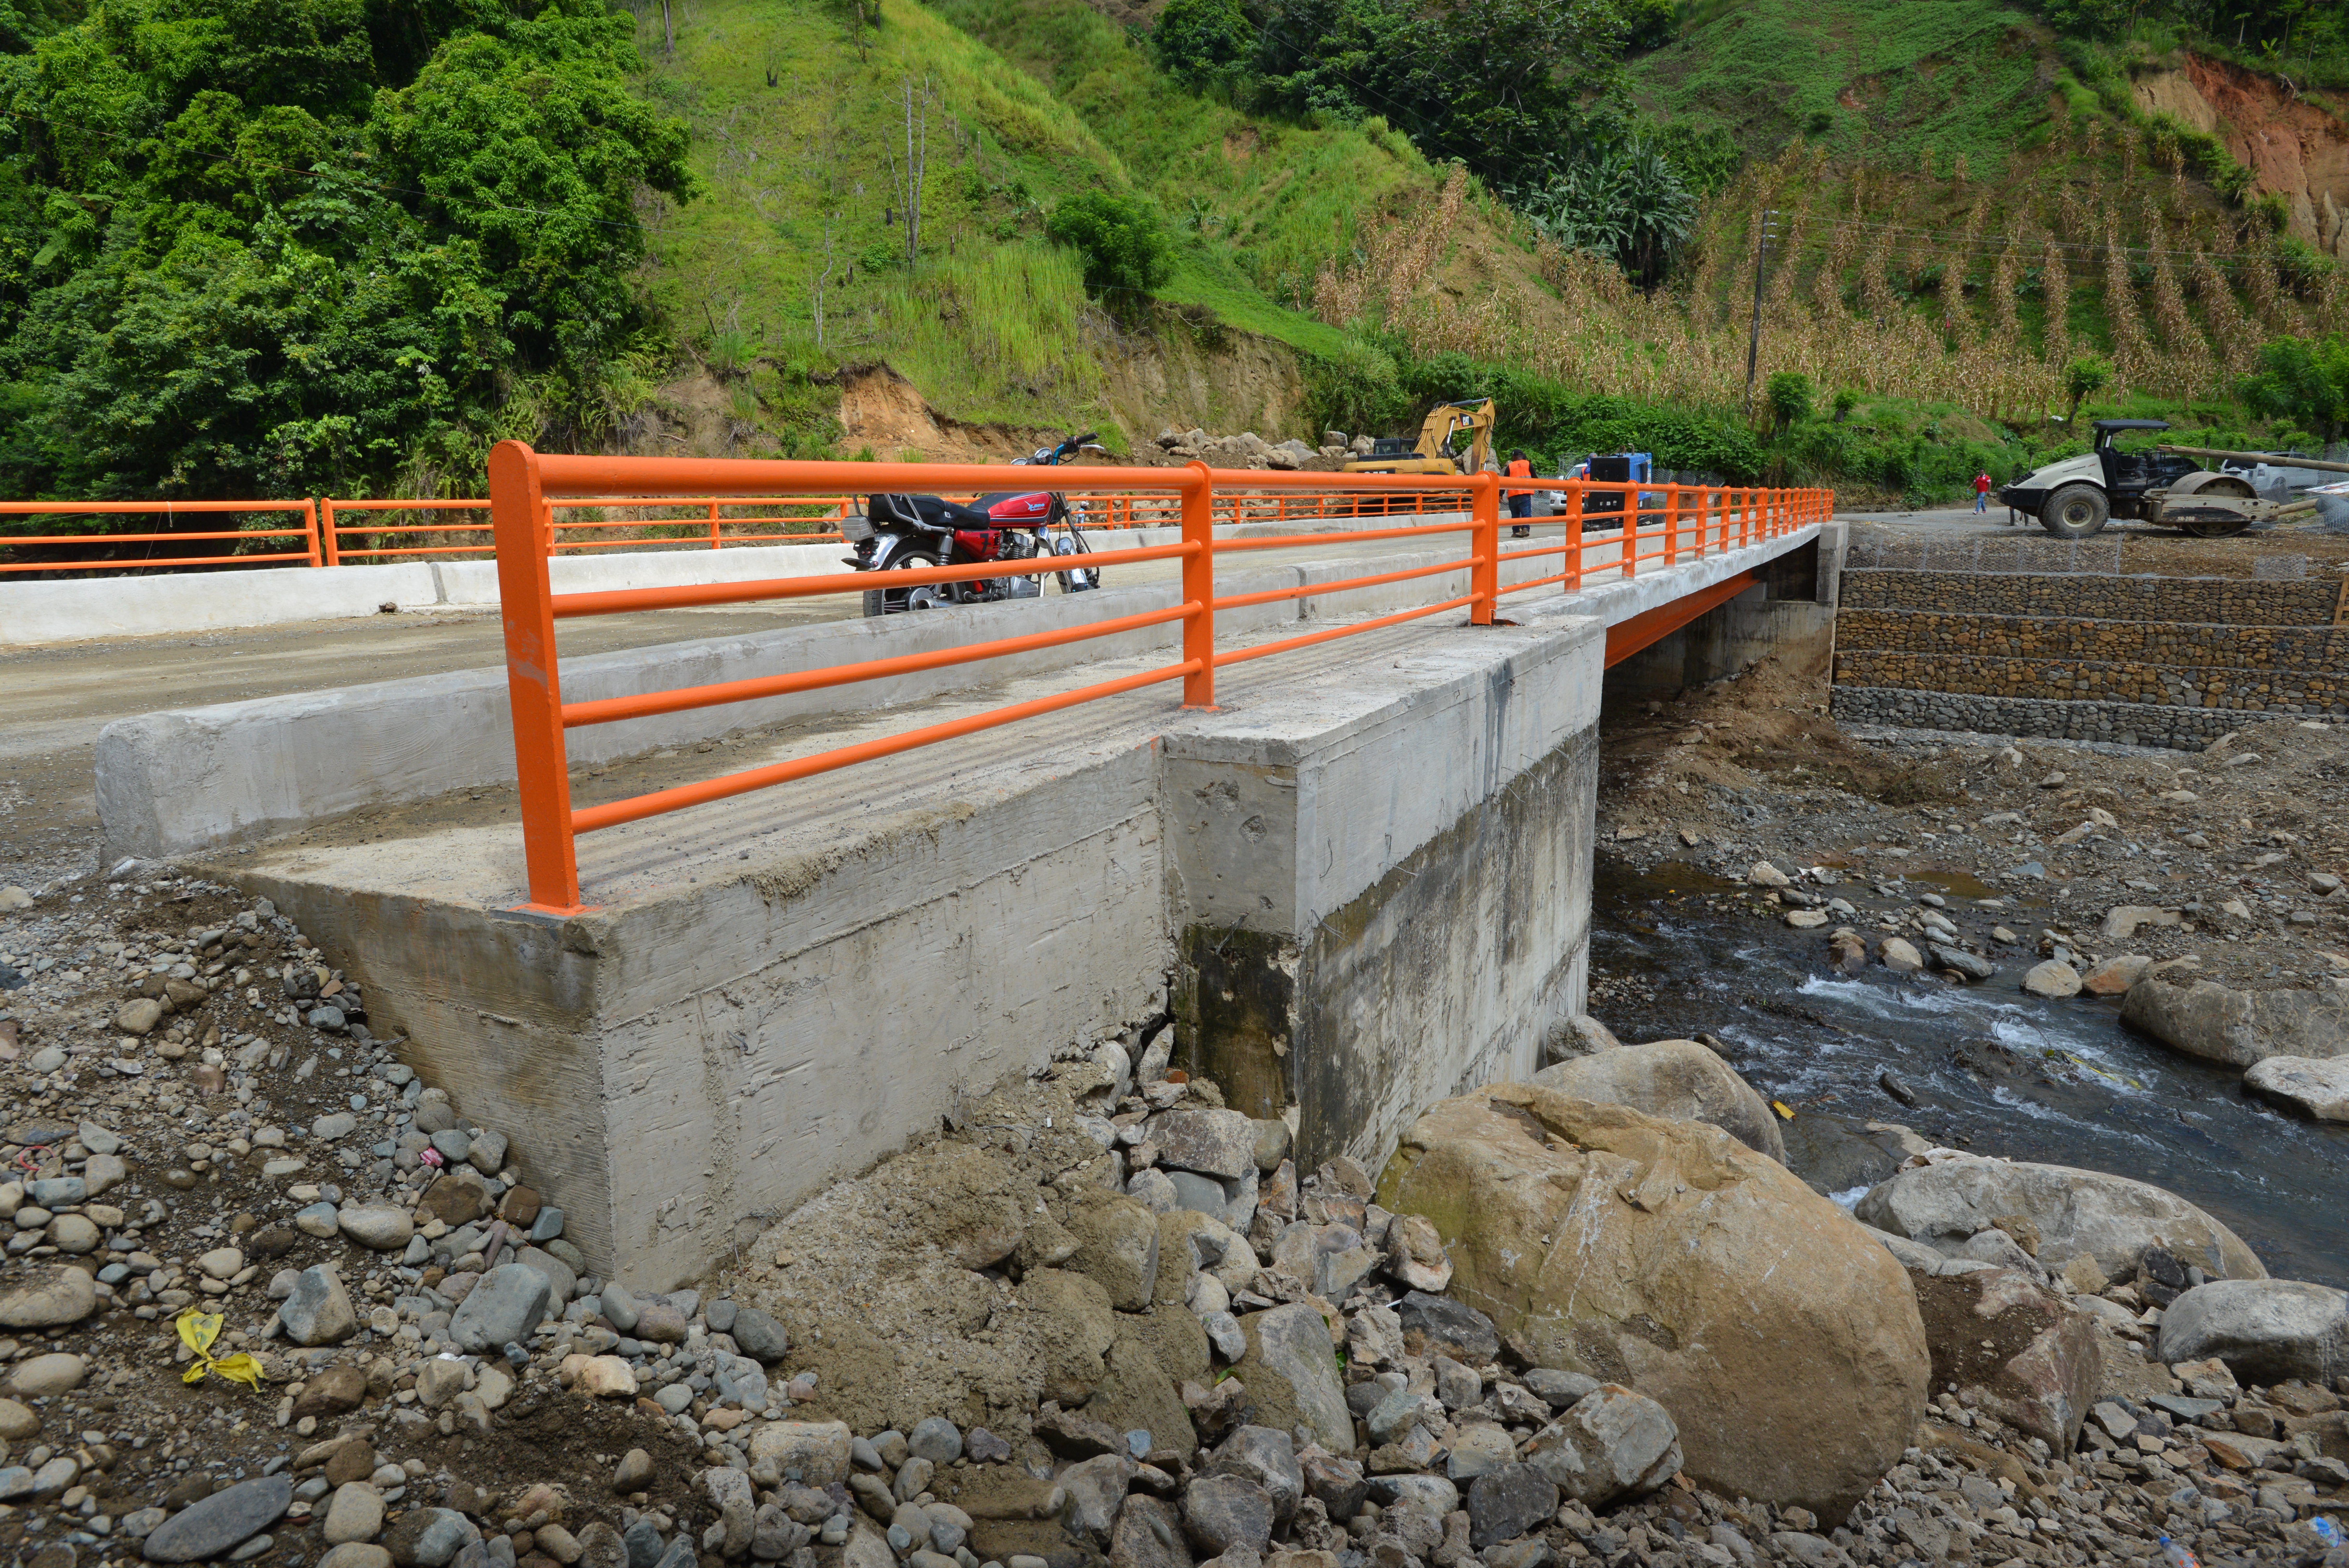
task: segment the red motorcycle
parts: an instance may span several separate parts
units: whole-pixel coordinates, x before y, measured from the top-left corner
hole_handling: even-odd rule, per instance
[[[843,562],[860,571],[880,572],[1090,554],[1091,547],[1083,533],[1084,507],[1056,491],[984,494],[967,506],[931,494],[876,494],[868,498],[867,511],[844,517],[841,530],[854,552]],[[863,596],[864,616],[1041,596],[1042,574],[1019,575],[867,590]],[[1102,451],[1092,431],[1015,460],[1014,466],[1057,466],[1083,450]],[[1101,569],[1072,566],[1055,573],[1064,593],[1086,592],[1100,587]]]

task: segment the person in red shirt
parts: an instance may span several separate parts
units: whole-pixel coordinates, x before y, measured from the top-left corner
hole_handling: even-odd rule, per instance
[[[1977,514],[1986,513],[1988,507],[1988,499],[1992,481],[1985,470],[1978,473],[1973,482],[1978,502],[1974,510]]]
[[[1511,517],[1517,520],[1527,520],[1532,514],[1533,493],[1528,490],[1511,492],[1508,498]],[[1522,449],[1515,449],[1505,470],[1507,477],[1514,479],[1531,479],[1532,466]],[[1528,538],[1531,532],[1529,522],[1519,521],[1511,529],[1512,537]]]

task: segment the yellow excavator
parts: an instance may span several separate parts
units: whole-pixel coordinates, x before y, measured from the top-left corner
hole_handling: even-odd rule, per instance
[[[1344,472],[1439,476],[1456,476],[1482,471],[1489,461],[1491,436],[1495,417],[1493,400],[1489,397],[1439,404],[1428,414],[1415,442],[1401,438],[1378,438],[1370,455],[1346,462]],[[1454,443],[1464,435],[1467,438],[1464,451]]]

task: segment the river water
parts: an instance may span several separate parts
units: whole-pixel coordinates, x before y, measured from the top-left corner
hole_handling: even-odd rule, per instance
[[[1825,934],[1706,908],[1702,895],[1731,891],[1709,873],[1673,864],[1644,873],[1604,863],[1593,892],[1593,974],[1637,979],[1653,996],[1596,998],[1591,1009],[1625,1041],[1715,1035],[1752,1086],[1797,1112],[1785,1127],[1792,1166],[1816,1187],[1849,1201],[1892,1168],[1892,1157],[1863,1134],[1868,1119],[1908,1125],[1930,1141],[2013,1159],[2082,1167],[2141,1180],[2181,1195],[2223,1221],[2255,1250],[2273,1275],[2349,1287],[2349,1127],[2298,1120],[2244,1093],[2236,1072],[2209,1066],[2121,1029],[2116,999],[2039,1000],[2017,989],[2022,965],[2010,965],[1993,980],[1965,988],[1901,977],[1873,965],[1860,976],[1836,975],[1826,965]],[[1867,915],[1902,905],[1849,883],[1837,890]],[[2047,914],[2010,896],[2008,924],[2035,930]],[[1917,1105],[1901,1105],[1877,1083],[1888,1067],[1916,1094]],[[1909,889],[1970,894],[1927,874],[1912,878]]]

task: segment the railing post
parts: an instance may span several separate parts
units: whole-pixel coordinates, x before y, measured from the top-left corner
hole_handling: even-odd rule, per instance
[[[710,548],[716,550],[719,548],[719,509],[718,500],[712,498],[708,510],[708,515]]]
[[[1568,593],[1578,592],[1581,586],[1584,562],[1583,534],[1584,511],[1584,490],[1580,480],[1569,480],[1568,484],[1568,510],[1566,537],[1567,571],[1568,575],[1562,590]]]
[[[314,504],[318,508],[317,527],[318,542],[323,554],[323,564],[326,566],[340,565],[338,542],[336,536],[334,501],[332,498],[314,498]]]
[[[1681,487],[1676,480],[1666,485],[1666,516],[1664,562],[1669,566],[1676,563],[1678,559],[1677,539],[1680,523],[1679,503]]]
[[[322,557],[318,511],[316,498],[305,498],[304,511],[307,561],[310,566],[316,568],[325,564]]]
[[[1198,665],[1184,676],[1184,707],[1211,710],[1215,707],[1214,543],[1214,494],[1209,469],[1203,461],[1188,464],[1194,480],[1180,492],[1183,542],[1197,547],[1182,561],[1182,593],[1185,603],[1192,606],[1184,621],[1183,657]]]
[[[1623,577],[1628,580],[1636,576],[1639,504],[1641,496],[1635,480],[1623,494],[1620,567]]]
[[[1493,625],[1498,596],[1499,511],[1499,476],[1485,472],[1475,479],[1472,499],[1472,554],[1475,564],[1471,567],[1471,624]]]
[[[554,913],[577,913],[580,904],[547,554],[552,515],[540,489],[537,456],[524,442],[500,441],[490,454],[488,471],[517,769],[517,780],[530,897],[524,908]]]

